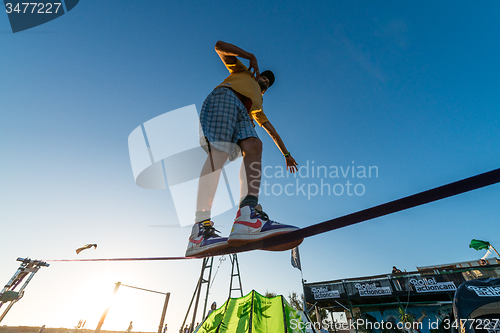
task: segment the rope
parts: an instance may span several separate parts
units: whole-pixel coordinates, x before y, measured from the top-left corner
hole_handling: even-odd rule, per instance
[[[243,246],[230,248],[225,251],[219,251],[207,254],[211,256],[248,251],[259,249],[265,249],[295,241],[337,229],[369,220],[425,204],[491,185],[500,182],[500,169],[496,169],[491,171],[445,185],[386,203],[340,217],[316,224],[288,233],[275,236],[259,241],[250,243]]]
[[[52,262],[73,262],[96,261],[144,261],[167,260],[174,260],[197,259],[201,259],[201,257],[147,257],[145,258],[112,258],[104,259],[106,258],[94,259],[63,259],[45,260],[43,261]]]
[[[209,286],[210,289],[212,287],[217,274],[220,267],[222,263],[222,262],[226,260],[225,257],[226,256],[223,256],[219,258],[219,264],[217,268],[211,283]]]

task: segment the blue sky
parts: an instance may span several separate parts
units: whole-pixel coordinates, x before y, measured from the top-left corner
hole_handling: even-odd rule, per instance
[[[265,95],[264,110],[300,166],[377,166],[379,176],[368,179],[323,179],[331,183],[361,183],[365,189],[364,195],[317,195],[309,199],[302,195],[261,195],[261,203],[272,219],[303,227],[500,167],[499,51],[500,47],[500,3],[493,1],[472,4],[468,2],[326,1],[315,4],[294,1],[210,2],[86,0],[55,21],[13,35],[6,15],[0,15],[0,75],[1,165],[0,216],[2,236],[0,280],[7,282],[18,267],[17,256],[44,259],[179,256],[185,253],[190,228],[150,227],[179,224],[169,190],[144,190],[134,183],[126,138],[139,125],[163,113],[193,104],[199,109],[206,95],[228,75],[213,47],[217,40],[228,41],[256,55],[261,69],[273,69],[277,81]],[[484,239],[498,246],[499,189],[497,185],[304,240],[300,248],[304,276],[309,282],[388,273],[394,265],[409,271],[418,266],[478,259],[484,254],[467,248],[471,238]],[[89,328],[94,328],[115,282],[172,293],[166,320],[172,330],[180,326],[199,274],[201,260],[185,262],[55,263],[36,274],[23,299],[15,305],[1,324],[64,327],[75,326],[80,318],[87,319]],[[239,255],[244,293],[253,289],[284,294],[301,291],[300,272],[290,266],[290,253],[255,252]],[[163,303],[162,297],[123,289],[102,329],[126,329],[131,319],[137,331],[156,331]],[[210,299],[222,304],[227,296],[230,267],[227,260],[222,262]],[[264,131],[257,130],[264,144],[263,164],[276,168],[285,164],[282,156]],[[228,235],[235,209],[216,218],[222,232]],[[98,243],[98,248],[76,255],[73,250],[87,243]],[[272,178],[267,181],[286,186],[292,180]],[[307,184],[319,184],[320,179],[299,179]]]

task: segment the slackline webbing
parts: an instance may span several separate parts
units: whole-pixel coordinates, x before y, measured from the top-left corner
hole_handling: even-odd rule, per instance
[[[231,252],[243,252],[258,249],[264,249],[302,239],[365,221],[439,200],[477,189],[487,186],[495,184],[500,182],[500,168],[495,170],[481,174],[445,185],[386,203],[340,217],[316,224],[288,233],[268,238],[264,240],[248,244],[243,246],[231,248],[226,251],[222,251],[210,253],[209,256],[214,256],[224,254]]]
[[[102,258],[94,259],[63,259],[45,260],[42,261],[46,262],[74,262],[79,261],[77,262],[88,261],[143,261],[166,260],[174,260],[197,259],[201,259],[201,257],[146,257],[144,258],[110,258],[106,259]]]
[[[212,252],[203,256],[204,257],[217,256],[227,254],[243,252],[259,249],[264,249],[269,248],[330,231],[390,214],[425,204],[498,183],[500,182],[500,169],[496,169],[491,171],[412,195],[350,214],[306,227],[286,234],[279,235],[238,247],[234,247],[221,251]],[[49,262],[62,261],[128,261],[151,260],[168,260],[199,259],[203,257],[152,257],[150,258],[122,258],[100,259],[78,259],[56,260],[44,260]]]

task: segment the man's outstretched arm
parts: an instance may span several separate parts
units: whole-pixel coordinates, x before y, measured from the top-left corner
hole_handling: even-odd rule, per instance
[[[292,173],[296,172],[298,170],[296,161],[294,159],[290,154],[280,136],[277,132],[273,125],[272,126],[271,122],[267,121],[262,126],[270,136],[278,147],[282,153],[284,155],[288,155],[285,157],[286,161],[287,170]]]
[[[249,70],[251,70],[256,79],[258,79],[260,75],[259,69],[255,55],[244,50],[232,44],[221,41],[218,41],[215,45],[215,51],[217,52],[224,64],[235,64],[237,60],[236,57],[247,59],[250,61]]]

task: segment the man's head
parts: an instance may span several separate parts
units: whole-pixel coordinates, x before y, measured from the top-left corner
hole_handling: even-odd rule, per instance
[[[272,71],[268,70],[264,71],[265,72],[260,73],[260,77],[259,77],[258,81],[257,81],[261,89],[262,93],[263,93],[274,83],[275,79],[275,77]]]

